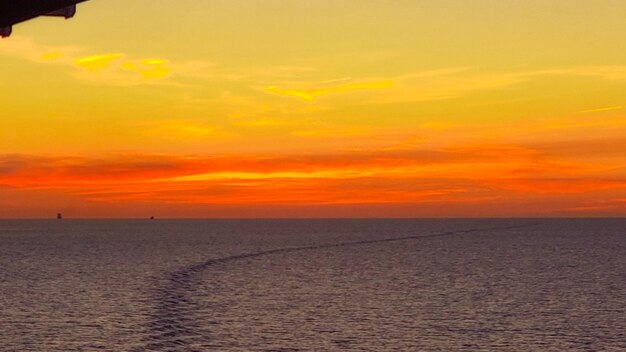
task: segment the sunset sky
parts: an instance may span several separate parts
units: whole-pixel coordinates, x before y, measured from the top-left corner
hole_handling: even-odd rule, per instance
[[[0,217],[52,217],[61,211],[68,217],[318,217],[626,216],[626,1],[608,0],[435,0],[184,0],[93,0],[79,5],[75,19],[41,18],[14,26],[13,36],[0,40]]]

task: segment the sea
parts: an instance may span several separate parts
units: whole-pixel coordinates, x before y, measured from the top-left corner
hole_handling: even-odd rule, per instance
[[[432,351],[626,351],[626,219],[377,219],[69,220],[0,220],[0,351]]]

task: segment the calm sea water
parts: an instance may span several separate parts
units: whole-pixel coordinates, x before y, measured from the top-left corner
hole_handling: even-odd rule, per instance
[[[626,220],[614,219],[502,220],[154,220],[0,220],[0,351],[566,351],[626,351]]]

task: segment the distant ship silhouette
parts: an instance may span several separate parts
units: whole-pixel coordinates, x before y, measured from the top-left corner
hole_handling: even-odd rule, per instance
[[[56,218],[59,220],[63,219],[63,217],[62,213],[58,213]]]

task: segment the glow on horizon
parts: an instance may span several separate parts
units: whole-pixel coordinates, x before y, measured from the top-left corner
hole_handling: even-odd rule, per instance
[[[13,37],[0,42],[0,217],[47,217],[60,211],[80,217],[290,217],[378,216],[388,217],[471,216],[626,216],[626,53],[623,49],[625,4],[607,0],[594,2],[497,1],[481,0],[470,5],[455,1],[425,2],[402,0],[394,3],[364,0],[306,2],[279,0],[190,1],[184,6],[138,0],[132,4],[119,0],[81,3],[77,17],[65,23],[44,18],[18,25]]]

